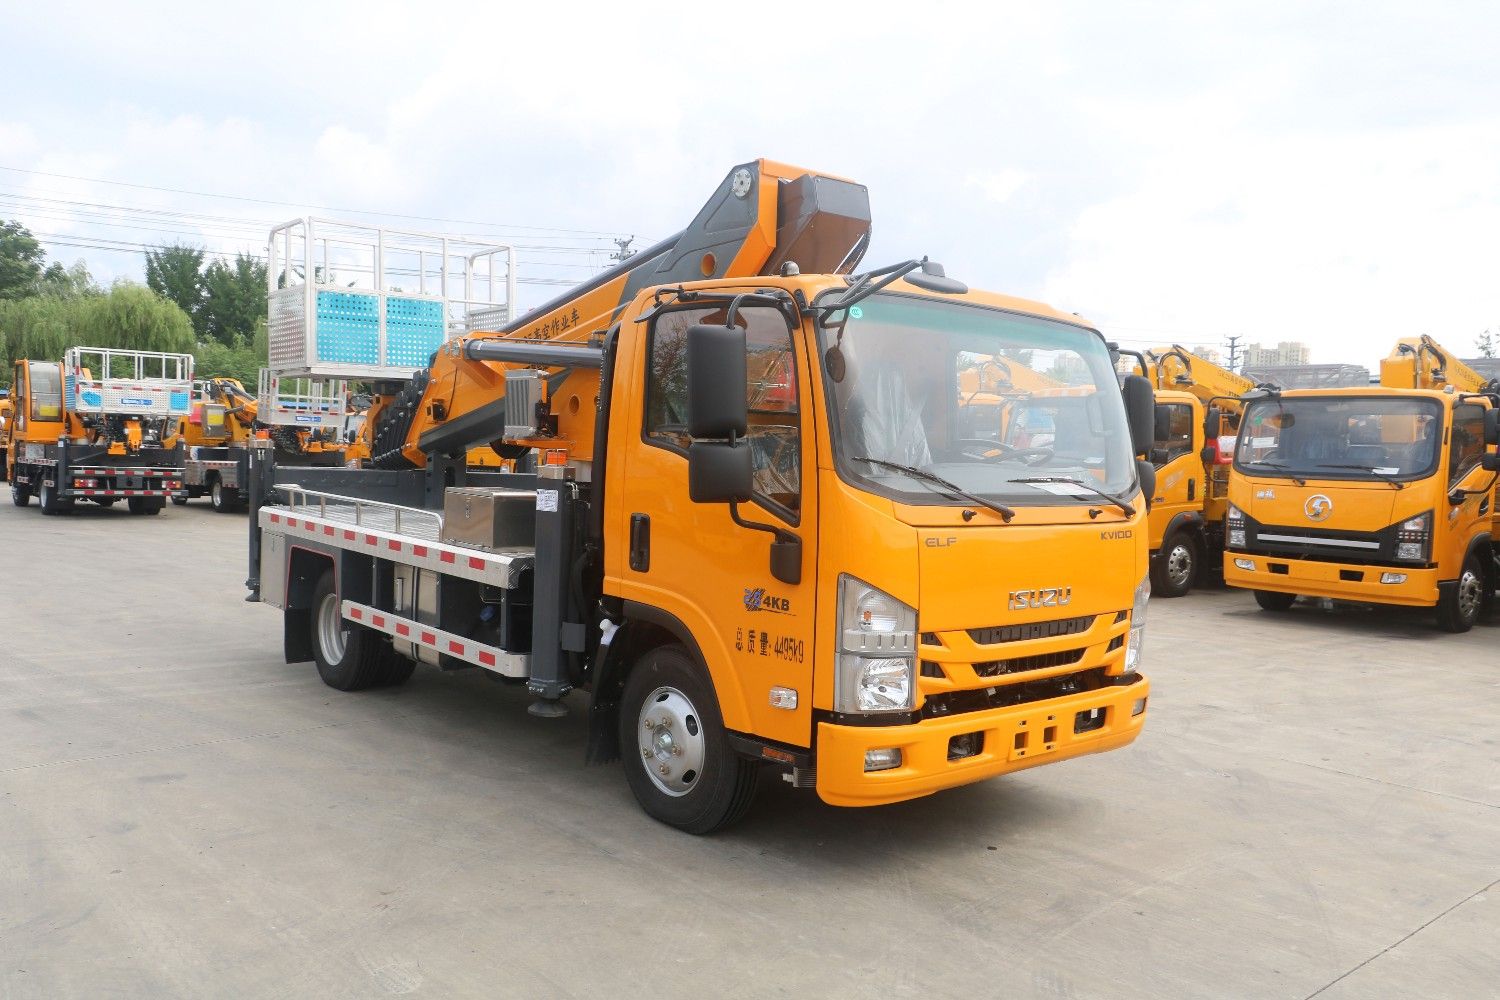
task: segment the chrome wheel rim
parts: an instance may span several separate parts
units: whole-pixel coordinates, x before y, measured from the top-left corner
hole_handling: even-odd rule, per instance
[[[221,483],[216,479],[212,487],[211,498],[212,506],[217,509],[223,507],[223,502],[221,488]]]
[[[1464,621],[1470,621],[1476,619],[1479,613],[1482,601],[1482,588],[1478,575],[1466,569],[1461,575],[1458,585],[1457,602],[1460,615]]]
[[[643,767],[655,786],[668,796],[679,797],[693,790],[701,776],[706,749],[701,720],[695,707],[685,694],[673,687],[663,686],[652,691],[645,700],[640,711],[636,728]]]
[[[319,641],[326,661],[331,665],[339,664],[344,656],[347,640],[347,629],[341,614],[340,601],[337,593],[329,593],[324,598],[319,608],[318,615],[319,625],[318,629]]]
[[[1187,586],[1191,578],[1193,567],[1193,556],[1190,545],[1180,542],[1169,551],[1166,566],[1166,575],[1169,582],[1174,588],[1183,588]]]

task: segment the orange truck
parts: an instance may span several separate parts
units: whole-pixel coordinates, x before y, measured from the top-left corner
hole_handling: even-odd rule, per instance
[[[81,347],[69,349],[61,363],[18,359],[12,387],[13,417],[5,428],[8,473],[14,504],[25,507],[34,496],[44,516],[67,512],[80,500],[108,507],[125,498],[132,514],[158,515],[168,498],[182,495],[183,448],[163,442],[170,425],[189,410],[193,359],[191,355]]]
[[[344,691],[403,682],[418,662],[442,669],[477,668],[527,687],[537,716],[562,714],[569,691],[587,691],[590,761],[622,760],[627,782],[646,813],[681,830],[707,834],[739,819],[768,774],[844,807],[890,803],[1131,743],[1145,722],[1150,686],[1140,672],[1149,586],[1146,503],[1151,496],[1152,387],[1138,375],[1117,381],[1109,345],[1085,320],[1038,303],[971,288],[926,259],[860,270],[871,223],[866,188],[841,178],[763,160],[733,167],[686,230],[496,330],[469,332],[442,343],[428,368],[375,408],[378,469],[321,470],[252,466],[251,597],[280,610],[286,659],[314,662],[325,684]],[[1016,445],[988,427],[993,413],[966,413],[965,373],[990,361],[1010,366],[1009,403],[1022,406],[1028,393],[1067,394],[1068,416]],[[481,443],[538,456],[535,475],[466,468],[465,451]],[[312,289],[308,315],[283,324],[304,337],[323,288]]]
[[[1381,365],[1381,385],[1327,390],[1256,391],[1248,394],[1230,478],[1223,574],[1228,585],[1251,590],[1262,609],[1285,612],[1302,596],[1433,609],[1440,628],[1456,633],[1472,628],[1500,585],[1499,476],[1500,383],[1472,369],[1427,336],[1400,341]]]

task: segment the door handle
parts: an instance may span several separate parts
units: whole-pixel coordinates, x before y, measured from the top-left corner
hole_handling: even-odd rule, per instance
[[[1187,484],[1187,498],[1190,502],[1195,499],[1196,487],[1196,480],[1192,478],[1189,478]]]
[[[631,518],[629,560],[630,569],[637,572],[648,572],[650,563],[650,516],[642,513],[632,513]]]

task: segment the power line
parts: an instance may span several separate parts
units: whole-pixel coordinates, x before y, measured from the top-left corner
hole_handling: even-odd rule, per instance
[[[222,194],[49,172],[0,165],[0,171],[110,185],[158,192],[286,207],[297,207],[299,203],[238,195]],[[503,225],[492,222],[482,222],[441,217],[326,206],[309,206],[320,211],[359,215],[366,215],[458,225],[473,225],[543,232],[567,233],[611,238],[622,234],[614,232],[522,225]]]

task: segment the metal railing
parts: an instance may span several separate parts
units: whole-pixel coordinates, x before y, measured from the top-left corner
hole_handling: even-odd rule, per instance
[[[273,488],[286,494],[288,502],[286,506],[298,512],[309,512],[315,505],[320,519],[330,519],[329,506],[347,507],[355,525],[402,533],[402,519],[423,521],[435,531],[434,537],[441,534],[443,523],[442,515],[438,512],[312,490],[296,484],[278,484]],[[344,520],[344,511],[334,510],[332,519]]]

